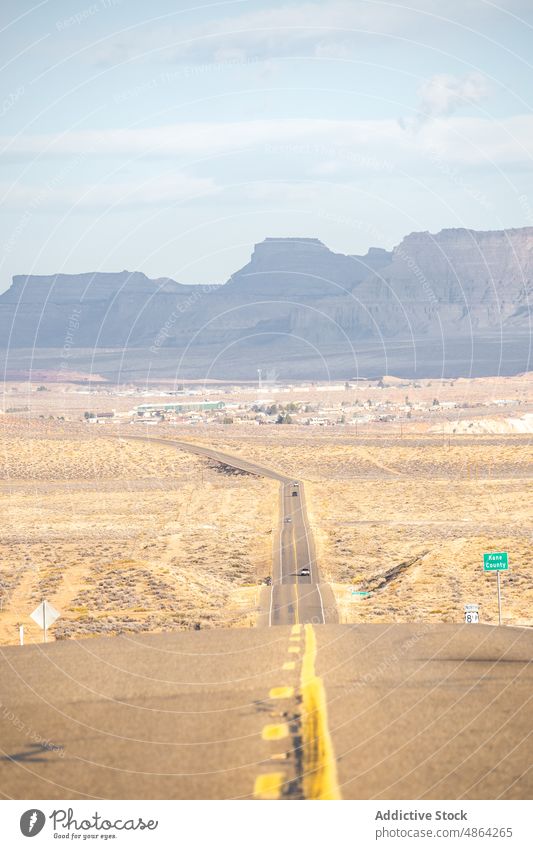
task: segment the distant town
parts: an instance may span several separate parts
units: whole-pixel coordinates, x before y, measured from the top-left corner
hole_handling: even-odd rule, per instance
[[[175,387],[126,385],[117,386],[106,383],[84,383],[31,385],[12,383],[6,388],[2,413],[78,422],[89,426],[102,425],[137,424],[151,427],[160,425],[200,427],[207,426],[303,426],[315,428],[345,428],[352,431],[361,426],[387,424],[401,428],[405,424],[454,429],[457,424],[465,432],[474,425],[468,420],[506,417],[510,431],[529,432],[533,427],[531,405],[521,390],[520,377],[494,384],[471,381],[467,379],[430,380],[416,381],[388,376],[373,380],[348,380],[336,383],[296,383],[272,382],[208,384],[179,384]]]

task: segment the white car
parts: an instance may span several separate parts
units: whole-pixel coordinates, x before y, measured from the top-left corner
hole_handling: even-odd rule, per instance
[[[306,576],[310,576],[310,569],[307,567],[303,567],[300,571],[299,575],[302,577]]]

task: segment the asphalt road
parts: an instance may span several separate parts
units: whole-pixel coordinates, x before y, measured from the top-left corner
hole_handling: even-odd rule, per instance
[[[313,538],[306,511],[305,490],[303,482],[251,461],[213,449],[184,441],[128,435],[124,438],[155,442],[209,458],[223,465],[258,476],[267,477],[279,482],[279,527],[274,533],[272,576],[272,585],[261,592],[258,625],[264,626],[312,623],[316,624],[335,623],[338,619],[334,596],[329,586],[321,581],[319,568],[316,559]],[[309,575],[301,574],[307,568]]]
[[[531,744],[533,679],[533,633],[528,630],[483,626],[370,624],[301,626],[126,636],[3,648],[0,653],[1,702],[0,711],[0,790],[5,798],[37,799],[96,798],[345,798],[414,799],[532,798]]]

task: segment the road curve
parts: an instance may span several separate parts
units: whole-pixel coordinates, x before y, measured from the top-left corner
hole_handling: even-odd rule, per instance
[[[223,465],[258,476],[270,478],[279,482],[279,528],[274,533],[272,579],[272,585],[263,589],[260,595],[260,609],[258,620],[260,626],[308,624],[333,624],[339,622],[333,593],[328,584],[322,582],[316,558],[314,542],[307,514],[304,483],[255,462],[211,448],[181,440],[121,434],[122,439],[132,439],[161,444],[211,459]]]

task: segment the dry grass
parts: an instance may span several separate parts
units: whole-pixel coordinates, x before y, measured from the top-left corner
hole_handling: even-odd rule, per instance
[[[88,635],[250,624],[254,620],[255,586],[270,571],[271,535],[277,509],[277,485],[251,476],[225,476],[194,456],[161,446],[82,435],[68,438],[60,431],[45,438],[39,432],[18,437],[4,431],[1,446],[4,471],[0,492],[4,529],[0,550],[0,641],[5,644],[17,641],[19,624],[24,624],[27,641],[41,640],[41,633],[27,616],[44,596],[63,613],[51,632],[57,638]]]

